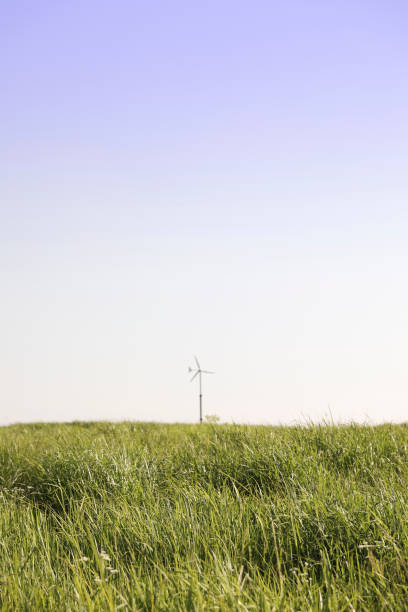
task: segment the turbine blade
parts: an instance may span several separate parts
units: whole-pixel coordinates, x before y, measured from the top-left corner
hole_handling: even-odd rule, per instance
[[[201,370],[202,373],[213,374],[215,374],[215,372],[209,371]]]
[[[200,370],[197,370],[193,376],[190,380],[191,383],[197,375],[198,377],[198,375],[200,372]]]
[[[196,362],[198,369],[201,369],[199,362],[196,356],[194,356],[194,358]]]

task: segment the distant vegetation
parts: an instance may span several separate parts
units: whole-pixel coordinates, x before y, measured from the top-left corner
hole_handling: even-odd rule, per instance
[[[319,426],[283,428],[230,426],[209,423],[199,426],[146,424],[75,423],[0,427],[0,609],[4,611],[145,610],[408,610],[408,426]]]

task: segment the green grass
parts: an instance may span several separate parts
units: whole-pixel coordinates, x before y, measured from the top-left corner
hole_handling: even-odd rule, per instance
[[[0,609],[5,611],[146,610],[408,610],[408,426],[364,426],[256,427],[205,425],[200,426],[147,424],[75,423],[23,425],[0,428]]]

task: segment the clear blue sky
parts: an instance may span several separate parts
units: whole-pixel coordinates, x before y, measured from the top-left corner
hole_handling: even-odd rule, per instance
[[[401,1],[237,1],[173,2],[4,0],[0,12],[1,135],[0,140],[0,304],[0,422],[110,418],[192,421],[197,419],[197,386],[188,383],[187,368],[194,352],[215,375],[205,379],[205,413],[240,422],[289,422],[327,417],[329,404],[335,420],[406,420],[408,413],[408,243],[408,37],[408,5]]]

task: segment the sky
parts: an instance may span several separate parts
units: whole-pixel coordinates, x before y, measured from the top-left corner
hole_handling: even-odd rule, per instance
[[[326,420],[366,422],[407,421],[408,409],[408,171],[408,6],[404,1],[304,0],[105,1],[2,0],[0,11],[0,424],[35,421],[114,420],[196,422],[198,418],[198,381],[189,382],[188,367],[196,354],[204,368],[216,371],[203,379],[204,415],[216,415],[225,422],[287,424]]]

